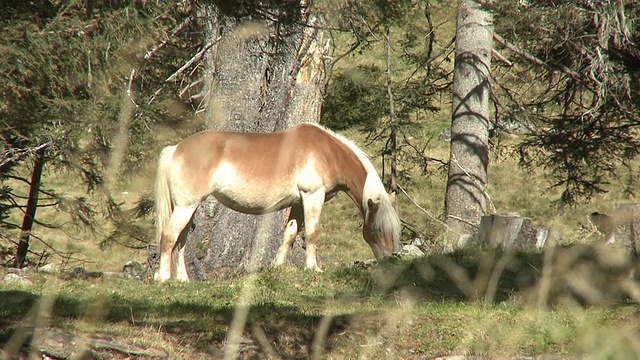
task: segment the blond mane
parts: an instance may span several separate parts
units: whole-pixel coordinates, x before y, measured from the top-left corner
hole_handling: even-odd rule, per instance
[[[362,164],[366,171],[367,175],[363,191],[362,202],[363,215],[367,220],[369,213],[368,201],[371,200],[379,204],[380,206],[375,219],[372,220],[373,229],[381,232],[394,234],[394,244],[399,241],[401,226],[400,220],[381,180],[376,169],[365,152],[358,147],[354,142],[316,123],[307,123],[321,129],[348,147],[355,154]]]

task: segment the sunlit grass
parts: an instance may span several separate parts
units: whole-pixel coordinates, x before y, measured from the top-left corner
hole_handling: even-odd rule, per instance
[[[266,269],[255,275],[255,291],[251,294],[249,316],[244,336],[256,345],[258,329],[264,329],[277,353],[305,355],[324,318],[329,321],[329,329],[322,343],[323,358],[419,358],[447,354],[472,355],[487,358],[508,358],[516,356],[534,356],[538,354],[579,355],[585,358],[629,358],[639,355],[638,338],[638,307],[621,304],[607,308],[560,307],[544,310],[521,307],[510,301],[489,305],[446,298],[425,300],[398,289],[392,292],[381,292],[381,284],[370,275],[375,268],[335,265],[326,267],[324,274],[290,268]],[[130,279],[63,280],[53,275],[31,274],[36,284],[29,288],[4,284],[0,285],[0,315],[4,321],[27,321],[29,312],[35,307],[42,295],[55,296],[50,323],[84,336],[124,339],[127,343],[146,348],[161,349],[174,359],[204,359],[219,354],[230,322],[232,312],[247,277],[225,281],[208,282],[149,284]],[[244,351],[244,355],[261,353],[259,348]],[[445,281],[445,286],[456,287],[455,282]]]
[[[586,308],[563,304],[542,310],[529,308],[519,292],[503,289],[510,297],[501,296],[496,304],[467,300],[457,284],[431,269],[403,262],[395,263],[390,267],[371,267],[364,262],[374,257],[361,235],[362,219],[348,196],[339,195],[324,206],[322,214],[319,247],[320,264],[326,272],[321,274],[288,267],[281,269],[267,268],[255,276],[248,301],[250,308],[243,335],[250,343],[241,354],[260,357],[269,351],[260,343],[263,330],[276,354],[302,357],[320,351],[326,359],[385,358],[420,358],[448,354],[462,354],[494,358],[547,354],[579,356],[586,358],[632,358],[640,355],[636,307],[623,302],[607,307]],[[29,273],[35,282],[34,287],[0,284],[0,323],[3,327],[0,343],[6,343],[18,323],[25,322],[44,294],[55,297],[50,324],[86,336],[123,339],[129,344],[162,350],[173,359],[204,359],[221,357],[234,312],[248,278],[188,283],[144,283],[129,279],[109,278],[88,280],[62,279],[57,276]],[[492,155],[489,167],[489,186],[487,191],[499,214],[515,212],[532,218],[535,226],[550,228],[558,232],[562,242],[597,242],[596,235],[586,239],[579,226],[586,224],[586,215],[593,211],[608,212],[619,202],[627,201],[620,192],[597,195],[591,202],[561,211],[554,205],[559,193],[550,188],[542,170],[528,172],[517,167],[517,159],[501,153]],[[417,230],[427,243],[435,243],[444,229],[441,224],[446,176],[433,165],[428,174],[415,173],[400,182],[411,198],[401,194],[399,198],[401,218]],[[58,248],[86,259],[85,270],[118,271],[129,260],[146,261],[146,250],[135,251],[117,244],[104,248],[97,247],[103,233],[79,232],[70,237],[38,228],[39,233]],[[150,189],[153,182],[153,163],[130,183],[122,182],[117,190],[124,207],[132,208],[140,194]],[[433,139],[425,155],[446,161],[449,143]],[[346,135],[372,154],[379,150],[367,144],[363,134],[348,131]],[[68,221],[57,213],[46,210],[41,213],[47,221]],[[458,259],[463,263],[473,258],[472,253]],[[438,132],[442,124],[432,124],[433,135]],[[43,250],[36,240],[33,244],[35,252]],[[323,345],[318,349],[313,347],[314,341]],[[412,200],[426,211],[414,207]]]

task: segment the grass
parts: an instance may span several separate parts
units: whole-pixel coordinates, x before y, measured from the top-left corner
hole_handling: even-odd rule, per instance
[[[296,269],[267,269],[252,277],[194,283],[145,284],[132,279],[104,278],[84,280],[34,272],[26,275],[36,283],[30,287],[0,283],[0,349],[7,349],[34,326],[67,331],[79,336],[112,340],[147,349],[157,349],[169,359],[222,359],[241,298],[250,306],[238,345],[241,358],[418,359],[447,355],[465,355],[488,359],[538,356],[559,358],[626,359],[640,356],[637,298],[617,284],[623,281],[600,276],[611,273],[589,255],[591,272],[583,273],[579,263],[568,273],[551,274],[552,280],[545,306],[539,309],[541,270],[544,264],[540,254],[520,254],[510,261],[489,303],[484,302],[488,276],[479,276],[480,269],[491,268],[502,255],[486,254],[474,248],[445,259],[434,255],[425,260],[395,261],[382,265],[368,265],[373,255],[361,236],[361,220],[349,197],[340,194],[323,208],[319,246],[323,275]],[[529,173],[517,167],[516,160],[494,150],[490,163],[488,192],[499,213],[516,212],[533,218],[535,225],[559,231],[564,243],[595,243],[595,237],[588,238],[579,230],[591,211],[609,212],[617,202],[629,201],[616,192],[598,195],[591,202],[560,212],[553,206],[558,194],[549,189],[541,171]],[[401,184],[427,214],[416,208],[404,194],[399,197],[402,218],[420,230],[427,242],[435,243],[443,228],[432,217],[441,217],[446,177],[435,171],[428,175],[415,175]],[[40,229],[40,236],[53,241],[53,245],[76,253],[84,259],[86,270],[117,271],[128,260],[144,261],[147,253],[115,245],[103,249],[97,246],[98,236],[88,233],[76,235],[74,240],[59,234],[54,236]],[[152,169],[146,169],[122,197],[128,207],[152,180]],[[570,286],[576,275],[603,295],[588,303]],[[448,143],[432,139],[427,155],[447,161]],[[345,134],[372,153],[376,153],[359,133]],[[427,131],[436,135],[441,127],[432,123]],[[65,221],[52,212],[44,219]],[[23,339],[22,355],[33,341]],[[244,299],[242,291],[252,283],[248,298]],[[54,300],[48,312],[47,300]]]
[[[243,302],[249,308],[238,345],[240,358],[325,359],[422,359],[445,355],[465,355],[488,359],[540,357],[547,358],[623,359],[640,358],[640,335],[637,282],[629,282],[627,265],[603,264],[596,249],[574,247],[560,248],[549,266],[541,254],[499,254],[473,249],[447,257],[433,255],[424,259],[392,261],[375,265],[365,262],[373,257],[361,234],[361,220],[349,197],[340,194],[323,208],[319,253],[324,274],[290,268],[266,270],[236,279],[188,283],[143,283],[134,279],[100,277],[84,279],[28,271],[25,276],[35,282],[31,287],[0,282],[0,350],[22,345],[18,353],[25,358],[29,344],[36,344],[38,335],[32,328],[65,330],[81,337],[108,339],[143,348],[157,349],[170,359],[222,359],[229,343],[227,338]],[[558,231],[564,243],[597,243],[594,236],[587,238],[580,229],[591,211],[610,213],[616,203],[632,201],[616,190],[595,196],[590,202],[561,211],[554,204],[560,193],[550,188],[543,171],[525,172],[510,154],[518,138],[504,138],[491,149],[488,193],[498,213],[516,212],[533,219],[535,225]],[[411,177],[401,181],[401,185],[426,212],[417,209],[405,195],[399,195],[401,218],[417,228],[426,242],[435,244],[443,229],[435,218],[442,218],[446,175],[437,169],[438,163],[429,163],[429,174],[410,173]],[[97,244],[109,228],[97,233],[75,232],[72,237],[38,227],[33,231],[56,248],[75,253],[86,270],[118,271],[127,260],[145,261],[147,253],[116,245],[101,249]],[[449,99],[443,98],[440,113],[425,115],[423,132],[418,138],[430,141],[425,156],[448,161],[449,143],[437,140],[438,134],[449,125]],[[118,184],[118,197],[128,208],[153,182],[154,164],[150,164],[127,184]],[[369,65],[380,60],[381,46],[366,57],[355,58],[338,66]],[[434,15],[447,19],[455,19],[455,6],[432,4]],[[69,179],[57,174],[47,174],[46,183],[53,188],[68,188]],[[488,288],[497,261],[510,256],[495,288]],[[357,132],[344,134],[372,154],[378,150]],[[45,222],[62,223],[69,220],[48,209],[39,214]],[[131,358],[116,351],[103,351],[103,357]],[[35,240],[31,248],[38,253],[47,249]],[[411,71],[393,64],[401,74]],[[545,264],[556,270],[543,274]],[[453,20],[441,25],[453,29]],[[0,276],[4,277],[8,270],[0,267]],[[23,333],[35,339],[20,338]],[[180,137],[172,132],[171,140]]]
[[[267,269],[254,276],[195,283],[146,284],[133,279],[101,278],[84,280],[34,272],[26,275],[36,283],[30,287],[0,283],[0,349],[6,349],[34,326],[67,331],[79,336],[114,340],[145,349],[157,349],[170,359],[198,359],[223,358],[228,342],[227,338],[242,298],[250,308],[239,343],[239,358],[266,358],[381,359],[392,358],[421,359],[444,355],[465,355],[488,359],[544,356],[562,358],[624,359],[640,357],[638,297],[623,288],[619,270],[602,267],[590,250],[577,257],[587,262],[592,270],[586,271],[578,261],[568,271],[549,274],[551,282],[543,308],[539,308],[543,262],[542,254],[519,254],[509,261],[489,303],[485,303],[488,275],[480,276],[483,269],[492,269],[503,254],[492,254],[473,249],[447,258],[434,255],[424,259],[396,261],[370,266],[371,252],[362,238],[359,215],[348,197],[340,195],[324,206],[319,245],[323,274],[295,269]],[[514,211],[533,218],[535,225],[553,228],[561,234],[564,243],[595,243],[580,232],[580,224],[586,224],[586,215],[592,211],[606,212],[625,199],[617,192],[596,196],[593,201],[560,213],[552,204],[558,193],[548,190],[542,172],[528,173],[518,168],[514,159],[494,152],[491,159],[489,193],[499,214]],[[430,215],[418,210],[405,195],[399,196],[402,218],[418,227],[427,242],[435,242],[442,229],[430,216],[439,217],[442,213],[445,178],[438,172],[425,176],[415,176],[403,182],[403,187]],[[115,245],[101,250],[94,235],[70,241],[57,234],[55,245],[82,254],[87,270],[118,271],[126,260],[144,261],[146,253]],[[151,179],[151,171],[141,171],[146,175],[124,194],[128,205]],[[601,297],[583,299],[573,281],[577,278],[600,293]],[[428,155],[446,160],[448,143],[434,140]],[[364,147],[364,138],[354,132],[346,134]],[[244,299],[242,290],[251,283],[251,290]],[[28,339],[23,339],[22,355],[27,352]],[[47,299],[54,300],[47,312]],[[57,218],[52,212],[47,219]],[[0,277],[8,270],[0,269]]]
[[[267,268],[258,273],[232,280],[186,283],[145,283],[132,279],[99,277],[82,280],[35,272],[26,274],[35,284],[27,287],[9,284],[0,284],[0,344],[6,349],[24,327],[29,328],[39,322],[40,326],[68,331],[80,336],[117,340],[129,345],[158,350],[171,359],[223,358],[228,333],[245,287],[251,285],[253,290],[245,301],[249,310],[239,346],[239,358],[317,358],[336,359],[429,358],[440,355],[471,355],[483,358],[514,358],[518,356],[547,356],[624,359],[640,356],[638,309],[625,292],[617,288],[607,289],[615,294],[604,304],[579,304],[580,291],[560,288],[551,293],[550,306],[541,308],[522,299],[538,284],[530,275],[542,266],[542,255],[518,253],[503,272],[493,301],[487,304],[475,295],[486,289],[483,272],[482,260],[492,264],[504,254],[475,250],[412,260],[391,260],[374,266],[359,262],[352,264],[327,264],[323,274],[291,268]],[[448,265],[458,266],[474,284],[475,291],[466,288]],[[575,276],[558,272],[551,277],[555,282]],[[38,311],[48,299],[54,300],[50,311]]]

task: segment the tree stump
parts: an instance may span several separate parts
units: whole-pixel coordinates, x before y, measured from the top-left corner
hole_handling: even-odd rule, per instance
[[[640,203],[628,203],[624,204],[618,204],[615,209],[613,216],[613,229],[609,235],[608,234],[607,244],[614,244],[617,239],[619,243],[625,246],[629,246],[635,259],[637,256],[636,239],[640,231]]]
[[[481,244],[492,248],[501,247],[505,249],[530,250],[539,250],[544,246],[546,241],[549,236],[549,231],[542,229],[539,230],[533,227],[531,218],[509,215],[491,215],[489,216],[482,216],[477,237],[477,241]]]

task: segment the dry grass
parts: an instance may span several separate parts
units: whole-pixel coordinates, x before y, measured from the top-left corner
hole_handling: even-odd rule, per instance
[[[633,358],[640,354],[640,344],[637,306],[621,293],[605,304],[584,307],[575,302],[576,294],[558,287],[551,295],[560,301],[550,308],[538,308],[523,301],[530,288],[525,284],[533,266],[543,259],[522,253],[504,273],[492,305],[468,299],[458,281],[450,275],[446,259],[465,270],[471,278],[482,278],[478,257],[487,259],[481,252],[474,251],[447,257],[437,256],[411,261],[395,261],[370,267],[361,265],[327,265],[323,274],[288,268],[265,270],[253,276],[226,281],[183,283],[145,284],[133,279],[107,278],[71,279],[56,275],[37,273],[25,274],[36,283],[29,287],[7,284],[0,284],[0,349],[7,351],[20,340],[20,333],[32,334],[32,326],[46,331],[33,334],[37,342],[49,336],[47,331],[71,333],[78,340],[105,339],[129,348],[134,347],[172,359],[197,359],[222,358],[228,349],[228,335],[239,300],[250,282],[252,290],[244,301],[248,310],[238,344],[238,358],[263,358],[384,359],[389,358],[422,359],[442,355],[466,355],[484,359],[533,357],[574,358]],[[116,358],[130,358],[119,350],[93,349]],[[553,279],[569,279],[566,275],[559,273]]]

